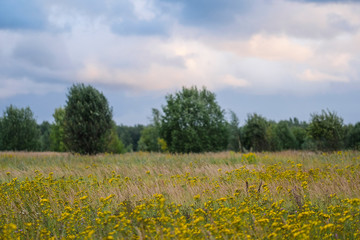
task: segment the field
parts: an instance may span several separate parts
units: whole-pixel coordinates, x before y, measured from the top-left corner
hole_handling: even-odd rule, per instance
[[[249,153],[245,154],[230,152],[218,153],[177,155],[150,153],[135,153],[120,155],[81,156],[77,155],[48,153],[18,153],[6,152],[0,153],[0,239],[360,239],[360,152],[315,153],[290,151],[277,153]]]

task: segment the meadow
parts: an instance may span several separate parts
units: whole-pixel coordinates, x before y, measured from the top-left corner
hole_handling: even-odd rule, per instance
[[[62,153],[48,153],[4,152],[0,153],[0,239],[360,239],[360,153],[353,151],[326,153],[318,153],[298,151],[288,151],[276,153],[239,153],[231,152],[196,154],[131,153],[120,155],[107,154],[94,156],[84,156]]]

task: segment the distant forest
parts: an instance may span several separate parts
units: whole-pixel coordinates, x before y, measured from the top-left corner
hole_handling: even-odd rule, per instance
[[[139,124],[134,126],[116,125],[112,118],[112,112],[104,95],[92,87],[79,84],[70,89],[66,106],[55,109],[53,115],[54,119],[53,124],[45,121],[40,124],[37,123],[30,108],[18,108],[12,105],[6,108],[0,120],[0,151],[38,151],[77,152],[85,154],[93,154],[102,152],[115,153],[121,153],[141,151],[162,152],[209,152],[229,150],[239,152],[254,152],[292,150],[334,151],[347,149],[360,150],[360,122],[354,124],[344,124],[343,119],[334,112],[327,110],[311,114],[309,122],[300,121],[296,118],[278,121],[269,120],[257,113],[249,113],[242,126],[239,125],[239,119],[233,111],[226,112],[216,103],[216,95],[205,89],[191,88],[184,88],[180,91],[165,96],[167,103],[161,110],[153,109],[152,120],[150,124],[146,125]]]

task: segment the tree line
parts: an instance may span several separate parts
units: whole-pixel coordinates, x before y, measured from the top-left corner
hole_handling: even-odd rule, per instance
[[[235,113],[231,111],[227,113],[217,104],[215,94],[204,88],[200,89],[196,87],[186,88],[166,96],[166,103],[161,110],[152,109],[152,122],[146,126],[140,124],[132,126],[116,125],[112,118],[112,110],[105,96],[91,85],[75,84],[69,89],[65,106],[55,109],[53,114],[54,122],[50,123],[45,121],[38,125],[33,113],[29,107],[19,109],[12,105],[6,108],[0,120],[0,150],[25,151],[53,151],[62,152],[66,151],[84,154],[93,154],[105,152],[120,153],[139,151],[168,152],[174,153],[209,152],[230,150],[243,152],[252,151],[310,150],[331,151],[346,149],[360,150],[360,122],[354,124],[344,124],[343,119],[334,112],[327,110],[311,114],[309,122],[300,121],[296,118],[275,122],[255,113],[249,114],[242,127]]]

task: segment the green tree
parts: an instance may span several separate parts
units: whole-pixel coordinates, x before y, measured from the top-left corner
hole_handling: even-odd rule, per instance
[[[288,121],[279,121],[276,126],[275,129],[276,134],[277,138],[279,141],[279,150],[296,149],[297,143],[297,142],[296,138],[289,125]]]
[[[51,126],[50,136],[51,142],[51,150],[53,151],[62,152],[66,150],[65,148],[64,139],[64,125],[65,109],[61,107],[60,108],[56,108],[54,114],[53,113],[54,122]]]
[[[294,118],[290,118],[289,121],[285,121],[287,122],[289,126],[291,131],[295,137],[296,141],[295,149],[307,149],[306,146],[309,145],[309,141],[306,130],[309,124],[304,121],[299,121],[296,117]]]
[[[119,138],[123,143],[125,145],[126,151],[131,152],[139,150],[138,147],[138,140],[139,142],[141,136],[141,132],[144,128],[144,126],[140,124],[138,124],[134,126],[127,126],[123,125],[117,126],[117,133]]]
[[[41,133],[40,137],[39,142],[40,140],[40,150],[43,151],[47,151],[51,150],[51,138],[50,140],[51,125],[49,122],[45,121],[44,121],[39,125],[40,135]]]
[[[144,128],[141,132],[141,136],[139,140],[138,145],[139,150],[144,151],[155,152],[159,152],[163,149],[161,148],[160,131],[160,111],[157,109],[152,109],[152,119],[151,124],[150,124]]]
[[[3,120],[1,116],[0,119],[0,150],[3,150],[2,137],[3,139],[2,135],[3,133],[2,134],[3,128],[2,130],[3,126],[2,128],[2,122]]]
[[[192,152],[218,151],[226,149],[228,136],[227,129],[227,124],[224,118],[224,112],[216,102],[215,94],[212,93],[204,88],[200,91],[195,87],[187,88],[183,87],[181,91],[166,96],[167,105],[163,107],[163,115],[161,116],[160,135],[166,142],[171,153],[172,152],[183,152],[187,153]]]
[[[275,121],[271,121],[271,120],[267,122],[266,133],[266,140],[267,146],[264,150],[274,151],[278,151],[282,150],[282,143],[280,137],[279,139],[278,130],[278,125]]]
[[[3,117],[1,123],[1,136],[2,150],[20,150],[33,151],[38,149],[39,138],[40,134],[36,121],[33,116],[32,110],[28,107],[19,109],[11,105],[7,107],[3,114]]]
[[[112,127],[107,140],[108,143],[106,147],[106,152],[113,153],[125,153],[125,149],[124,145],[117,135],[117,130],[115,122],[113,122],[112,125]]]
[[[246,122],[243,128],[244,140],[244,144],[246,149],[256,151],[263,151],[268,150],[269,147],[267,139],[268,139],[267,134],[268,123],[266,119],[260,115],[259,115],[255,113],[253,114],[249,114],[247,118]]]
[[[159,133],[158,129],[154,126],[153,125],[149,125],[144,128],[141,133],[141,136],[138,143],[138,147],[140,151],[158,152],[161,150],[161,146],[160,146],[158,141],[159,137]]]
[[[104,95],[91,86],[86,86],[83,84],[74,84],[69,91],[65,108],[64,125],[64,134],[65,144],[68,150],[84,154],[95,154],[106,150],[107,138],[112,127],[112,110],[109,106],[108,102]]]
[[[308,128],[308,133],[311,138],[315,141],[316,145],[319,150],[327,150],[325,151],[334,150],[338,150],[343,147],[344,133],[343,123],[343,119],[333,112],[322,110],[322,114],[311,114],[311,121]]]
[[[346,136],[346,147],[349,148],[356,150],[360,150],[360,121],[353,126],[352,125],[347,127],[348,129]]]
[[[239,120],[235,113],[232,111],[230,111],[230,121],[228,125],[228,131],[229,135],[228,144],[228,149],[233,151],[238,152],[241,150],[240,131],[239,124]]]

